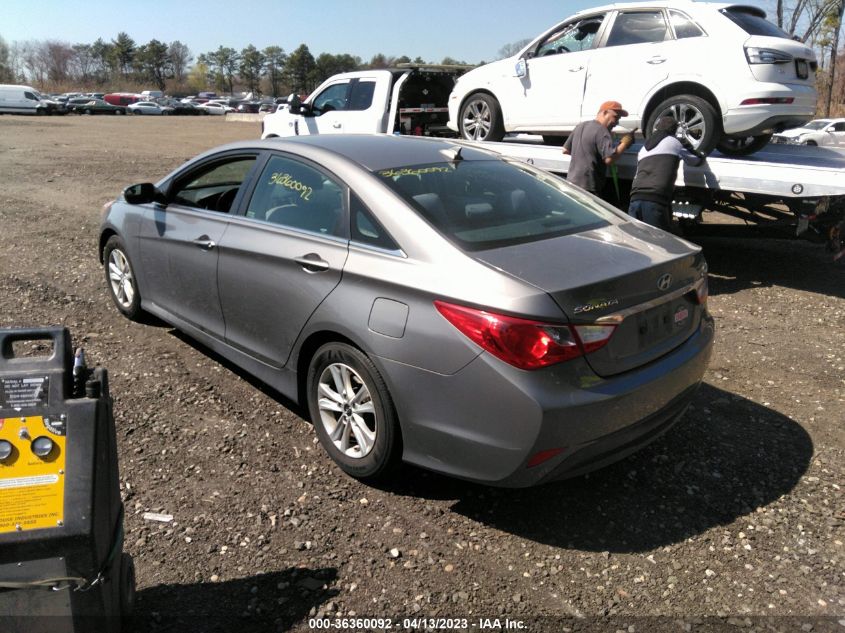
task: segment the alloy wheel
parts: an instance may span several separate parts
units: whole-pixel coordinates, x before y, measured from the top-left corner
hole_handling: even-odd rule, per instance
[[[328,365],[320,376],[318,386],[318,405],[321,421],[330,440],[339,451],[348,457],[355,458],[363,458],[372,451],[376,441],[376,413],[369,388],[357,371],[348,365],[340,362]]]
[[[123,252],[118,249],[113,249],[109,255],[108,269],[109,271],[109,281],[113,295],[120,306],[127,310],[131,308],[135,295],[132,270],[128,260]]]
[[[478,99],[469,102],[465,107],[462,125],[464,132],[464,136],[473,140],[484,140],[489,136],[492,125],[492,121],[491,112],[488,104],[484,100]]]

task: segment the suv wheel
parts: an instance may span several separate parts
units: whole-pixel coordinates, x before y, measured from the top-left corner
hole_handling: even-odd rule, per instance
[[[721,137],[721,126],[713,106],[705,100],[694,95],[678,95],[665,100],[654,109],[648,119],[644,133],[647,137],[654,131],[657,120],[664,116],[673,116],[680,124],[678,130],[678,137],[690,144],[693,148],[706,154],[712,151]]]
[[[474,93],[467,98],[460,111],[459,120],[459,125],[461,137],[468,140],[485,141],[501,141],[505,135],[500,106],[495,98],[490,95],[482,93]]]
[[[749,155],[765,147],[771,140],[773,134],[763,134],[765,135],[743,137],[733,136],[724,136],[715,147],[723,154],[729,156],[742,156]]]

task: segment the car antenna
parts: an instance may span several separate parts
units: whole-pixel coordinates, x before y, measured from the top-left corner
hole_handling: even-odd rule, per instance
[[[451,149],[444,150],[443,153],[451,162],[458,162],[464,160],[463,156],[461,154],[463,147],[458,147]]]

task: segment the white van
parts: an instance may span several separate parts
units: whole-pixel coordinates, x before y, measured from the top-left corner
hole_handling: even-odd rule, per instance
[[[21,114],[51,114],[55,111],[58,111],[57,104],[45,98],[36,90],[29,86],[22,85],[0,84],[0,113]]]
[[[150,100],[163,97],[164,95],[162,91],[158,90],[145,90],[140,93],[146,100]]]

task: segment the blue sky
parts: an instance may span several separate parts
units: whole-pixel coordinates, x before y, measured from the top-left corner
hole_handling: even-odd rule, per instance
[[[502,46],[534,36],[578,10],[604,4],[604,0],[523,0],[418,0],[414,2],[390,0],[246,0],[83,0],[79,2],[64,0],[0,0],[0,36],[8,43],[30,40],[57,40],[72,43],[91,43],[101,36],[107,42],[123,30],[140,45],[154,38],[167,43],[178,40],[187,45],[194,56],[224,45],[239,50],[253,43],[258,49],[277,44],[289,53],[305,42],[313,55],[348,53],[367,61],[375,54],[416,57],[438,62],[445,56],[472,63],[494,60]],[[771,15],[773,3],[768,0],[745,1],[761,7]]]

